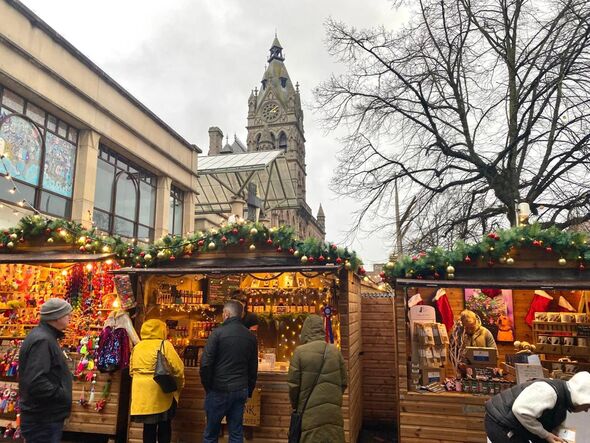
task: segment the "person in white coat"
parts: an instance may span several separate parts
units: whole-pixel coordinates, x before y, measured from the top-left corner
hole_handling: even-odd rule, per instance
[[[556,435],[556,431],[565,421],[568,412],[582,412],[590,410],[590,372],[583,371],[577,373],[568,381],[549,379],[538,380],[521,384],[498,394],[486,402],[485,426],[488,439],[493,443],[539,443],[543,442],[556,443],[566,443],[566,441]]]

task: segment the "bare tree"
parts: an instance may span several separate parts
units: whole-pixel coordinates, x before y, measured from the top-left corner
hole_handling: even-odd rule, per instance
[[[330,53],[347,65],[346,73],[329,79],[316,89],[317,106],[325,112],[327,129],[348,126],[349,132],[333,182],[334,189],[364,202],[355,222],[382,216],[392,219],[391,203],[395,182],[399,187],[402,204],[414,204],[410,246],[415,249],[435,240],[469,238],[499,225],[516,224],[515,204],[527,201],[542,223],[566,227],[590,220],[589,140],[590,134],[590,3],[586,0],[396,0],[394,6],[411,8],[413,18],[395,32],[382,28],[360,30],[333,20],[326,22]]]

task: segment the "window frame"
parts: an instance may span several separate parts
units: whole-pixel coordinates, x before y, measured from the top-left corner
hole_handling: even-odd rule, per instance
[[[59,217],[70,220],[72,213],[73,197],[76,180],[76,168],[78,160],[78,153],[79,129],[58,118],[45,109],[10,89],[0,84],[0,107],[10,112],[6,115],[14,115],[27,121],[36,129],[40,136],[41,142],[41,150],[39,168],[38,183],[35,185],[20,179],[13,175],[12,178],[17,186],[25,186],[33,189],[34,193],[34,197],[32,201],[25,199],[36,211],[50,216]],[[74,147],[74,156],[72,176],[72,196],[68,196],[62,195],[44,187],[44,180],[47,144],[46,139],[48,133],[68,143]],[[65,209],[63,213],[57,213],[51,212],[42,208],[42,203],[45,194],[58,199],[65,201]],[[22,112],[4,103],[4,96],[7,92],[19,98],[22,102]],[[43,119],[43,124],[36,121],[28,114],[29,108],[34,108],[36,115],[40,111],[44,114]],[[12,200],[0,195],[0,201],[12,204],[17,204],[23,199]],[[65,128],[65,137],[57,133],[60,126]],[[55,130],[51,129],[49,122],[52,118],[55,122]],[[70,139],[70,133],[74,136]]]
[[[173,235],[182,235],[184,227],[184,205],[185,191],[171,184],[170,192],[171,206],[172,211],[169,215],[169,233]],[[181,211],[180,218],[180,232],[175,232],[176,212],[174,208],[177,201]]]

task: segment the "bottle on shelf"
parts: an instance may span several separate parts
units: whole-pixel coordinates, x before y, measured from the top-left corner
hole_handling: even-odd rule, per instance
[[[310,312],[310,308],[309,305],[306,300],[304,296],[302,302],[303,307],[303,311],[304,313],[308,313]]]

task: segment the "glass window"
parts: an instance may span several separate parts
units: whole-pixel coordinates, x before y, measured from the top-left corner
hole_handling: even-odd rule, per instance
[[[99,154],[95,198],[94,222],[97,228],[109,233],[131,238],[136,238],[142,241],[153,239],[154,232],[156,195],[155,178],[151,173],[133,164],[128,160],[101,144]]]
[[[2,99],[2,104],[7,107],[13,111],[17,113],[22,113],[24,110],[24,99],[19,96],[11,91],[3,88]]]
[[[287,148],[287,137],[285,133],[283,132],[281,132],[279,138],[279,148],[282,149],[286,150]]]
[[[106,211],[110,211],[111,209],[112,194],[113,188],[115,167],[103,159],[99,159],[97,167],[97,175],[95,195],[95,206]]]
[[[138,190],[136,180],[131,175],[126,172],[121,172],[117,174],[116,182],[115,205],[115,214],[122,217],[132,220],[136,220],[136,215],[138,199]]]
[[[171,187],[170,200],[169,227],[169,233],[175,235],[182,235],[183,221],[183,208],[184,192],[174,186]]]
[[[0,88],[0,100],[4,106],[0,111],[2,115],[13,114],[0,127],[0,136],[4,140],[3,147],[4,158],[0,165],[0,174],[8,174],[15,180],[17,192],[7,194],[0,191],[0,200],[13,202],[23,200],[17,194],[25,195],[27,202],[38,210],[48,214],[68,218],[71,213],[71,199],[73,192],[73,183],[75,170],[77,131],[40,108],[7,89]],[[72,137],[67,139],[68,130],[72,132]],[[7,191],[12,190],[11,185]]]

